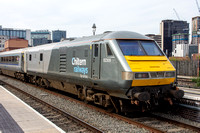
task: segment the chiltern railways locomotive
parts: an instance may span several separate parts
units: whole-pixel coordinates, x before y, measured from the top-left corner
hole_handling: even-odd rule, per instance
[[[167,103],[172,104],[174,100],[182,98],[184,93],[175,86],[175,69],[163,52],[161,50],[154,40],[140,34],[134,32],[122,31],[116,32],[105,32],[104,34],[88,37],[79,38],[71,41],[66,41],[27,48],[9,51],[0,53],[0,70],[2,74],[8,75],[24,81],[30,82],[45,87],[53,87],[76,95],[82,100],[100,105],[110,109],[115,109],[116,112],[128,112],[134,110],[146,111]]]

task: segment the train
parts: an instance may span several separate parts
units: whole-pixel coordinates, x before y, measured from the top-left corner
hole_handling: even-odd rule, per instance
[[[175,83],[176,75],[176,71],[165,54],[154,40],[136,32],[126,31],[109,31],[102,34],[68,40],[60,42],[31,47],[3,52],[0,53],[0,73],[11,76],[23,81],[32,83],[46,88],[51,87],[76,95],[81,100],[102,106],[108,109],[116,112],[147,111],[152,110],[166,104],[172,105],[174,100],[178,100],[184,96],[184,92],[178,89],[177,85]]]

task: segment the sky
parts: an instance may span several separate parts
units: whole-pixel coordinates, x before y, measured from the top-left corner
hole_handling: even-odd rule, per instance
[[[92,26],[95,22],[97,28],[96,30],[96,34],[100,34],[106,31],[132,31],[137,32],[143,34],[160,34],[160,21],[167,19],[179,20],[174,11],[175,9],[180,19],[186,21],[191,24],[192,17],[200,15],[198,8],[196,4],[196,0],[0,0],[0,24],[4,28],[26,29],[30,29],[31,31],[40,30],[67,30],[67,37],[75,37],[88,36],[92,35]],[[200,4],[200,0],[198,0],[199,5]]]

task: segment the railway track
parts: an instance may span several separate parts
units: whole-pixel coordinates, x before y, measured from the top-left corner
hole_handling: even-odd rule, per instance
[[[173,113],[187,119],[198,122],[200,123],[200,101],[198,101],[187,99],[180,99],[179,102],[175,103],[174,109],[173,109],[172,113]]]
[[[197,88],[196,83],[191,81],[193,80],[192,79],[184,78],[178,78],[177,80],[178,86],[181,86],[191,88]]]
[[[124,117],[124,116],[112,113],[109,113],[103,109],[87,104],[81,101],[79,101],[75,99],[65,96],[61,95],[63,96],[60,97],[63,97],[67,99],[67,100],[71,100],[81,104],[87,107],[98,111],[99,112],[106,114],[112,117],[114,117],[121,120],[126,122],[137,126],[141,128],[144,128],[152,132],[181,132],[185,131],[190,132],[200,132],[200,128],[186,124],[179,122],[175,121],[160,117],[153,115],[148,115],[136,118],[132,118]],[[59,95],[60,96],[61,94],[56,93],[48,90],[44,90],[47,91],[49,93],[53,94],[57,96]]]
[[[3,81],[0,81],[1,86],[2,85],[11,92],[21,99],[30,106],[41,114],[48,119],[61,128],[65,131],[68,132],[89,132],[102,133],[104,132],[95,127],[72,115],[47,103],[48,102],[43,101],[32,95],[14,86]]]

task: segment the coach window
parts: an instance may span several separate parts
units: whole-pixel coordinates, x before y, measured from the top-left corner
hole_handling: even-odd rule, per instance
[[[106,43],[107,55],[108,56],[113,56],[113,54],[110,47],[108,43]]]
[[[10,63],[12,59],[11,58],[13,57],[9,56],[8,59],[8,60]]]
[[[18,61],[16,60],[17,56],[14,56],[14,62]]]
[[[16,61],[19,62],[19,56],[17,56]]]
[[[29,57],[29,61],[33,60],[32,59],[32,55],[30,53]]]
[[[43,61],[43,55],[44,54],[40,53],[40,61]]]
[[[12,58],[12,62],[14,62],[14,56],[10,57]]]

